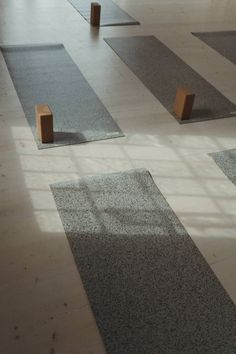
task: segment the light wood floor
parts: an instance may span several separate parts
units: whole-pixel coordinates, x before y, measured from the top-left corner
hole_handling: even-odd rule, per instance
[[[101,354],[105,351],[78,273],[49,187],[50,183],[75,178],[83,175],[119,171],[137,167],[147,167],[153,175],[156,183],[235,303],[236,297],[236,188],[226,177],[207,154],[212,152],[236,147],[236,118],[232,118],[181,126],[175,120],[121,61],[105,43],[103,37],[153,34],[161,40],[227,97],[236,103],[236,67],[190,34],[191,31],[236,30],[236,0],[115,0],[119,5],[141,22],[142,26],[111,27],[101,28],[99,32],[91,28],[66,0],[0,0],[0,43],[7,44],[62,42],[89,82],[126,135],[124,138],[38,151],[2,57],[0,54],[0,286],[0,354]]]

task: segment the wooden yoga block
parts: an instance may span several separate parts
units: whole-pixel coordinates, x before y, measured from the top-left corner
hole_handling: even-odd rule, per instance
[[[92,2],[91,5],[91,11],[90,18],[90,22],[92,26],[100,26],[100,20],[101,10],[101,6],[100,4],[96,2]]]
[[[179,118],[182,120],[189,119],[191,114],[195,96],[189,89],[182,87],[183,88],[178,88],[174,105],[174,111],[178,118]]]
[[[38,134],[38,136],[42,143],[49,143],[53,142],[53,115],[48,105],[38,105],[35,107],[36,119],[36,126]]]

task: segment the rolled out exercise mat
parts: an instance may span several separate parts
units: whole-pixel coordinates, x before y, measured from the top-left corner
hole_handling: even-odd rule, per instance
[[[143,168],[125,172],[85,177],[72,181],[52,184],[51,189],[76,263],[79,271],[108,354],[155,354],[194,353],[223,354],[236,353],[236,307],[197,248],[155,184],[149,172]]]
[[[61,43],[52,45],[10,46],[1,46],[1,50],[26,117],[35,137],[39,149],[105,139],[123,136],[123,134],[118,126],[86,80]],[[35,105],[47,103],[53,112],[54,124],[54,143],[47,144],[43,144],[38,140],[35,125]]]
[[[140,23],[130,16],[116,4],[111,0],[100,0],[96,1],[101,5],[101,13],[100,26],[109,26],[130,25],[139,25]],[[68,0],[77,11],[90,23],[91,0]]]
[[[214,160],[231,182],[236,185],[236,149],[229,149],[231,150],[227,150],[213,153],[209,154]]]
[[[235,48],[236,38],[236,31],[218,31],[216,32],[193,32],[192,34],[204,42],[209,46],[215,50],[227,59],[233,63],[236,64],[236,52]]]
[[[178,120],[181,124],[220,118],[236,116],[236,106],[231,102],[209,83],[189,66],[165,45],[154,36],[138,36],[136,37],[106,38],[105,41],[153,94],[168,111],[175,117],[173,110],[177,88],[180,87],[187,87],[196,95],[191,118],[186,120]]]

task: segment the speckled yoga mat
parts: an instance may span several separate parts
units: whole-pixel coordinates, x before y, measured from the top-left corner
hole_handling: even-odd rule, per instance
[[[235,64],[236,64],[236,52],[235,48],[236,38],[236,31],[220,31],[218,32],[197,32],[192,33],[192,34],[200,39],[204,42],[209,46],[214,49],[226,58]]]
[[[107,38],[105,40],[109,46],[113,49],[124,62],[153,94],[168,111],[174,116],[173,109],[177,87],[188,86],[196,95],[192,114],[190,119],[181,121],[177,120],[182,124],[213,119],[236,116],[236,106],[231,102],[209,83],[189,66],[165,45],[154,36],[139,36],[135,37]]]
[[[98,0],[100,1],[96,1],[101,5],[101,15],[100,26],[109,26],[130,25],[140,25],[138,24],[140,23],[130,16],[116,4],[111,0]],[[68,0],[77,11],[89,22],[90,22],[90,18],[91,2],[93,1],[87,0]]]
[[[107,110],[97,96],[67,52],[62,44],[56,44],[52,45],[16,46],[8,46],[0,47],[26,117],[35,137],[39,149],[58,146],[119,137],[124,135]],[[37,138],[37,133],[35,130],[35,105],[40,104],[48,104],[52,109],[54,116],[54,143],[48,144],[42,144]]]
[[[236,149],[230,149],[232,150],[227,150],[219,152],[217,152],[209,154],[214,160],[217,164],[222,170],[226,176],[230,179],[230,181],[236,185]]]
[[[59,183],[51,185],[52,192],[79,271],[81,275],[91,306],[108,354],[198,354],[225,354],[236,353],[236,308],[180,222],[158,189],[148,171],[143,169],[139,169],[126,172],[86,177],[73,181]]]

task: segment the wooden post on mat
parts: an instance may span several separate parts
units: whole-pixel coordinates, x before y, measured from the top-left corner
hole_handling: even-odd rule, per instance
[[[91,5],[91,11],[90,18],[90,22],[92,26],[100,26],[101,7],[101,5],[100,4],[96,2],[92,2]]]
[[[50,106],[43,104],[45,105],[37,105],[35,106],[36,120],[36,126],[38,134],[38,136],[42,143],[49,143],[53,142],[53,115],[49,107]]]
[[[191,115],[192,110],[195,96],[189,89],[184,87],[181,87],[177,89],[176,97],[174,105],[174,111],[177,117],[181,120],[189,119]]]

